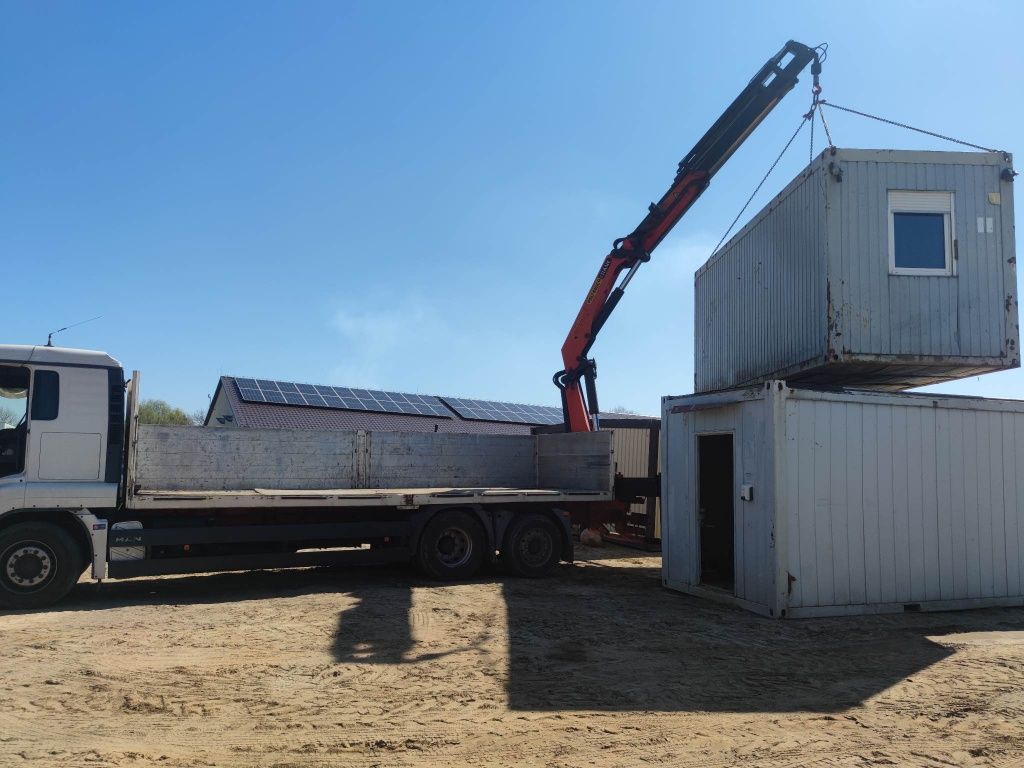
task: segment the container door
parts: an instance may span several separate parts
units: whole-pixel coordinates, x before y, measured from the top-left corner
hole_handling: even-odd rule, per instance
[[[733,482],[734,472],[733,434],[715,434],[698,436],[698,502],[700,533],[700,583],[734,593],[735,571]]]

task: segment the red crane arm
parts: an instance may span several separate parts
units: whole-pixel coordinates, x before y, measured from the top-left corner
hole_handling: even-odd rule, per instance
[[[614,309],[640,264],[649,261],[652,252],[708,186],[713,175],[783,97],[797,82],[797,76],[810,61],[816,88],[821,66],[818,50],[790,40],[778,54],[769,59],[740,94],[681,162],[672,185],[659,201],[650,205],[648,214],[631,234],[614,242],[612,250],[605,258],[562,347],[563,369],[555,374],[554,381],[561,392],[566,430],[574,432],[597,429],[596,363],[588,355],[598,333]]]

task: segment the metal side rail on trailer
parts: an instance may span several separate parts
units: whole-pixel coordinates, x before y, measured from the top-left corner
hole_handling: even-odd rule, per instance
[[[139,490],[133,493],[131,508],[137,510],[154,510],[172,508],[190,509],[221,508],[336,507],[387,507],[410,509],[441,504],[450,505],[507,503],[554,502],[599,502],[612,500],[613,492],[598,490],[572,490],[487,487],[483,488],[421,488],[300,490],[266,489],[210,491],[168,490]]]

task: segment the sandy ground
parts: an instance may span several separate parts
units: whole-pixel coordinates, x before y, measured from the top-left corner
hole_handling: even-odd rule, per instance
[[[84,582],[58,611],[0,615],[0,766],[504,766],[513,764],[551,766],[870,766],[1024,765],[1024,610],[1001,609],[959,613],[777,622],[666,591],[660,585],[657,558],[606,549],[580,551],[584,562],[564,567],[551,579],[531,581],[490,576],[461,586],[426,583],[407,570],[310,570],[147,579],[93,586]]]

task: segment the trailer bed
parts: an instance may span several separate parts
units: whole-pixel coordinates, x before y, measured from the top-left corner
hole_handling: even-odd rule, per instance
[[[517,503],[542,501],[547,503],[563,501],[582,502],[610,501],[614,495],[608,490],[569,490],[542,488],[506,488],[498,487],[476,488],[447,487],[443,488],[340,489],[307,490],[264,489],[212,491],[168,490],[137,490],[133,496],[133,509],[229,507],[304,507],[343,506],[362,507],[373,506],[410,508],[443,503],[465,504],[502,502]]]
[[[393,507],[412,508],[441,504],[602,502],[614,499],[614,459],[610,432],[506,436],[434,433],[241,429],[136,425],[132,438],[126,506],[138,510],[271,507]]]

